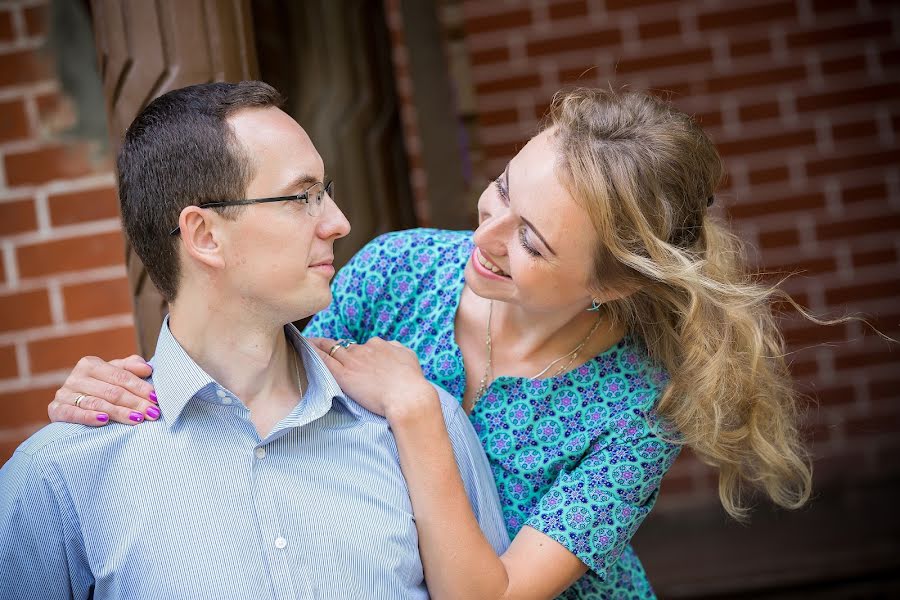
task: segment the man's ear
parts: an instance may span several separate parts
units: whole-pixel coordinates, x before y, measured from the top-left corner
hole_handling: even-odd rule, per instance
[[[225,265],[221,241],[221,224],[222,218],[212,210],[192,205],[183,209],[179,217],[180,236],[186,253],[192,258],[209,267],[222,269]]]

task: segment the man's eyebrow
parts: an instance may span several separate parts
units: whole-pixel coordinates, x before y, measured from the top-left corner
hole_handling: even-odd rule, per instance
[[[278,195],[290,195],[301,192],[313,184],[318,183],[320,179],[308,174],[301,174],[293,179],[290,183],[281,189]]]
[[[550,252],[555,256],[557,255],[555,251],[535,226],[529,221],[525,218],[520,215],[520,217],[525,224],[534,232],[543,243]],[[510,163],[507,163],[505,171],[506,183],[506,187],[507,191],[510,189],[509,184],[509,177]]]

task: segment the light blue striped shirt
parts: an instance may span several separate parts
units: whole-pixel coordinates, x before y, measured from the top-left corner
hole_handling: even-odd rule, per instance
[[[170,333],[166,321],[162,328],[154,359],[153,379],[163,417],[133,428],[115,423],[97,430],[69,423],[52,423],[25,441],[0,471],[0,599],[269,598],[427,598],[415,524],[394,440],[385,420],[372,414],[345,396],[320,359],[292,325],[284,330],[302,358],[310,382],[301,402],[261,441],[244,405],[193,362]],[[468,496],[485,534],[499,554],[509,545],[491,472],[477,437],[456,399],[439,389],[444,416]]]

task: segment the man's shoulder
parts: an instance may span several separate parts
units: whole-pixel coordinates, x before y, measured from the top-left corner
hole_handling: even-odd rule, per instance
[[[36,466],[53,465],[64,467],[71,465],[76,466],[84,461],[97,460],[103,449],[120,442],[131,431],[130,427],[114,423],[98,428],[78,424],[58,422],[46,425],[23,442],[17,449],[12,460],[19,458],[28,460]]]

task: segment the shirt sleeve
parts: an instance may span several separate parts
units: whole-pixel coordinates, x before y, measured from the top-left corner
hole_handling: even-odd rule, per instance
[[[76,515],[59,479],[52,469],[43,464],[40,458],[18,449],[0,471],[0,537],[3,541],[0,553],[0,598],[47,600],[88,599],[93,595],[93,577],[90,571]]]
[[[606,578],[608,570],[618,560],[641,523],[650,511],[657,497],[661,479],[676,457],[680,447],[657,436],[641,409],[615,419],[611,426],[596,440],[587,454],[572,469],[562,469],[551,487],[535,506],[525,524],[547,535],[568,549],[602,578]]]
[[[441,398],[445,421],[458,468],[468,497],[474,513],[485,536],[498,555],[504,553],[511,542],[503,520],[497,488],[486,456],[474,429],[456,398],[438,386],[435,386]]]

